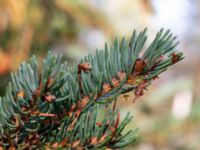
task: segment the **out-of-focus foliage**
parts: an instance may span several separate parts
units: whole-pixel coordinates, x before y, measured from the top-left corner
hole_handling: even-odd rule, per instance
[[[59,49],[59,46],[62,47],[63,43],[66,44],[71,43],[79,38],[79,32],[84,28],[99,28],[109,36],[110,36],[114,33],[111,27],[106,20],[106,17],[101,13],[95,10],[86,3],[79,1],[67,0],[59,0],[55,1],[51,0],[46,1],[34,0],[35,1],[27,0],[16,0],[18,1],[10,0],[0,0],[0,61],[1,59],[0,72],[1,78],[9,71],[14,70],[22,60],[26,59],[31,53],[40,53],[42,57],[49,49]],[[1,84],[2,88],[4,86]]]
[[[152,85],[153,87],[158,86],[162,88],[156,88],[146,93],[147,96],[130,108],[133,113],[138,126],[140,126],[141,140],[138,144],[137,150],[147,150],[168,149],[177,150],[200,149],[197,141],[199,138],[199,106],[200,94],[199,90],[200,84],[200,72],[199,65],[200,61],[199,44],[200,34],[199,30],[200,20],[200,0],[184,0],[180,1],[168,0],[166,1],[156,0],[65,0],[8,0],[0,0],[0,95],[6,92],[4,88],[7,83],[9,77],[8,72],[15,69],[18,65],[20,61],[26,59],[31,53],[35,53],[42,58],[49,48],[57,52],[62,51],[70,62],[74,61],[74,58],[79,58],[84,55],[87,51],[102,45],[101,41],[107,41],[117,34],[120,35],[127,35],[132,28],[140,29],[148,26],[150,32],[154,32],[163,27],[172,29],[173,32],[177,34],[181,42],[179,47],[186,53],[186,59],[181,63],[170,70],[163,76],[161,76],[160,80]],[[192,93],[192,104],[190,108],[190,112],[186,118],[182,120],[173,120],[174,115],[170,112],[173,106],[174,95],[184,87]],[[118,105],[126,110],[129,108],[126,100]],[[132,100],[132,97],[124,98]],[[128,150],[133,148],[129,146]]]

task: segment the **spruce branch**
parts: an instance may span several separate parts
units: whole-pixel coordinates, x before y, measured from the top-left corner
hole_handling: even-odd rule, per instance
[[[68,66],[66,62],[62,63],[62,57],[59,55],[54,55],[50,52],[44,61],[41,71],[34,55],[29,63],[23,62],[20,66],[18,72],[11,74],[11,81],[8,85],[5,96],[0,99],[0,148],[27,149],[60,149],[64,148],[71,149],[103,149],[108,148],[113,149],[117,149],[125,146],[132,142],[136,141],[137,137],[134,129],[125,133],[123,131],[125,127],[130,121],[132,117],[128,114],[121,122],[119,111],[115,109],[116,98],[120,95],[132,91],[135,93],[135,98],[143,95],[144,91],[159,74],[164,71],[170,66],[176,63],[184,58],[183,53],[176,51],[177,42],[168,29],[165,33],[163,29],[158,32],[155,38],[148,48],[144,52],[145,43],[147,39],[146,29],[137,35],[135,29],[129,41],[124,38],[120,42],[116,39],[113,46],[109,48],[106,43],[104,50],[97,50],[95,54],[90,54],[82,59],[78,65]],[[107,114],[99,123],[97,120],[101,114],[101,110],[107,108]],[[143,55],[141,56],[141,51],[143,51]]]

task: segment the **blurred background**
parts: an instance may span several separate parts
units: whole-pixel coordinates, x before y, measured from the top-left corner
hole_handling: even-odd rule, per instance
[[[127,128],[140,127],[139,135],[140,137],[138,143],[125,148],[125,150],[200,150],[200,89],[200,50],[199,52],[200,44],[200,0],[101,0],[33,0],[0,0],[0,95],[2,96],[5,92],[5,88],[10,78],[10,72],[15,71],[21,62],[28,59],[33,54],[37,54],[39,61],[44,58],[49,49],[56,53],[62,53],[69,63],[74,63],[79,61],[81,57],[85,56],[88,52],[103,48],[106,41],[111,44],[116,36],[122,37],[123,36],[130,37],[133,29],[140,31],[148,26],[149,41],[153,39],[157,31],[162,27],[167,29],[171,29],[174,34],[177,35],[180,42],[178,48],[185,53],[186,59],[172,67],[166,72],[161,75],[159,80],[156,80],[145,93],[145,95],[132,104],[133,96],[131,92],[128,97],[121,96],[118,105],[122,111],[122,117],[127,111],[131,111],[134,115],[134,120]]]

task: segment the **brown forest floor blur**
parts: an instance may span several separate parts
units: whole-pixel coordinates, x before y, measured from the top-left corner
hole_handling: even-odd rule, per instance
[[[121,35],[129,36],[134,28],[140,30],[145,27],[149,27],[149,36],[151,40],[154,35],[161,27],[172,28],[179,37],[181,41],[179,48],[183,50],[186,55],[186,59],[181,63],[175,66],[167,72],[162,75],[159,80],[154,83],[144,97],[140,99],[135,103],[130,102],[133,97],[131,93],[128,101],[122,96],[118,104],[124,113],[128,110],[133,112],[135,118],[133,123],[130,127],[136,126],[140,127],[140,131],[141,139],[135,147],[140,150],[165,150],[169,149],[180,150],[192,150],[200,149],[200,145],[197,140],[200,139],[200,112],[199,108],[200,104],[200,94],[199,90],[200,84],[200,70],[198,66],[200,58],[199,46],[200,32],[198,28],[200,24],[200,12],[198,12],[200,4],[200,0],[183,0],[179,3],[171,0],[170,9],[160,12],[159,6],[166,6],[165,1],[153,0],[108,0],[110,1],[102,0],[55,0],[42,1],[38,0],[0,0],[0,95],[4,94],[9,77],[10,72],[16,70],[21,61],[26,60],[33,54],[36,54],[41,61],[49,49],[57,53],[63,53],[68,62],[76,62],[83,56],[96,48],[103,48],[105,40],[111,43],[116,35]],[[192,95],[192,99],[185,100],[191,102],[191,106],[182,106],[182,109],[189,109],[187,116],[184,118],[176,118],[176,114],[173,111],[177,93],[182,92],[184,96],[184,91],[188,92]],[[179,14],[183,14],[183,9],[190,20],[185,19],[182,15],[174,17]],[[177,10],[181,5],[189,9],[184,9],[180,8],[180,12],[173,12],[173,10]],[[125,149],[135,149],[130,146]],[[177,20],[180,24],[173,22]]]

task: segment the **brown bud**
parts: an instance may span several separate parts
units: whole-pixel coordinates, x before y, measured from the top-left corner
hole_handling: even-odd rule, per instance
[[[59,144],[62,149],[67,143],[67,139],[66,138],[62,140],[60,144]]]
[[[145,61],[141,60],[142,59],[137,59],[135,63],[134,70],[135,75],[136,74],[140,74],[143,70],[146,65]]]
[[[79,64],[78,65],[78,72],[80,75],[81,71],[90,71],[92,68],[90,64],[91,63],[85,62],[87,63]]]
[[[110,84],[106,83],[103,84],[103,89],[102,94],[104,94],[110,91],[111,89],[111,88]]]
[[[136,79],[136,77],[132,75],[129,75],[128,79],[127,79],[126,83],[130,84],[134,84]]]
[[[80,145],[80,140],[78,140],[72,143],[72,148],[74,148],[78,147],[79,143]]]
[[[107,135],[105,133],[99,140],[98,142],[100,143],[104,141],[105,140]]]
[[[25,91],[21,91],[17,93],[17,97],[24,98],[25,93],[23,92]]]
[[[49,88],[53,85],[54,79],[53,78],[49,78],[47,82],[47,88]]]
[[[97,137],[92,137],[91,140],[91,144],[93,145],[97,144]]]
[[[179,58],[180,58],[176,53],[172,53],[172,62],[173,64],[177,62],[178,62]]]
[[[60,147],[59,146],[58,142],[55,142],[52,146],[52,148],[56,149]]]
[[[120,82],[124,80],[126,76],[126,73],[124,72],[118,72],[118,75]]]
[[[112,78],[112,80],[111,81],[114,87],[118,87],[120,83],[119,82],[116,78]]]
[[[7,149],[10,150],[16,150],[15,146],[13,145],[12,145]]]
[[[67,111],[67,116],[72,117],[73,113],[74,112],[69,111],[68,113]]]
[[[45,147],[45,150],[51,150],[47,144]]]
[[[56,98],[54,95],[48,94],[46,95],[45,96],[45,101],[50,102],[54,101]]]
[[[134,93],[136,97],[134,98],[137,98],[143,95],[144,93],[144,91],[147,86],[147,82],[145,81],[143,82],[137,86],[134,92]]]
[[[115,130],[116,129],[112,126],[110,126],[109,129],[111,132],[114,132]]]
[[[19,118],[16,116],[13,117],[13,122],[17,128],[20,126]]]
[[[72,104],[71,109],[72,111],[75,110],[76,106],[76,104]]]
[[[81,101],[81,108],[84,108],[87,104],[89,101],[89,100],[88,96],[85,96]]]
[[[22,106],[21,109],[23,112],[26,111],[27,111],[27,107],[26,106]]]
[[[33,92],[32,96],[35,100],[36,99],[41,95],[41,93],[40,89],[37,89]]]
[[[102,125],[102,122],[98,122],[95,124],[99,127],[103,126]]]

